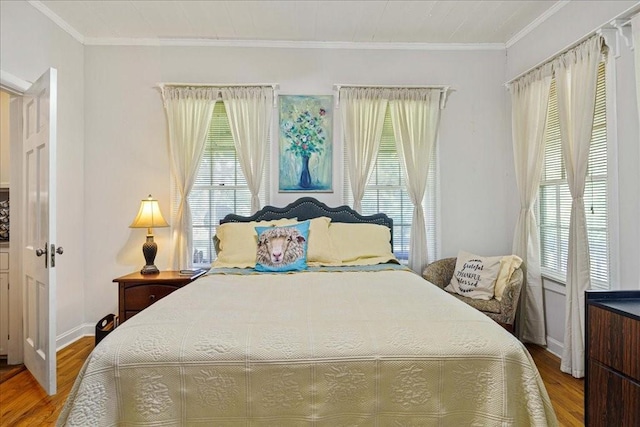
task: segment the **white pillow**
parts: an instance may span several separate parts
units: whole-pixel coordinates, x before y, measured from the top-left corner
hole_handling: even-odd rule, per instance
[[[484,257],[472,254],[461,250],[458,254],[455,268],[453,276],[449,284],[444,290],[475,299],[488,300],[493,299],[495,284],[500,268],[501,256],[491,257]]]

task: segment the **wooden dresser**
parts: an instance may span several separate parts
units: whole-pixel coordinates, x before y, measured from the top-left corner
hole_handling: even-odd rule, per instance
[[[119,322],[122,323],[158,300],[168,295],[174,291],[192,282],[206,273],[205,269],[191,275],[183,275],[176,271],[162,271],[157,274],[151,274],[143,275],[138,272],[114,279],[113,282],[119,283]]]
[[[586,291],[586,365],[585,388],[585,426],[640,427],[640,291]]]

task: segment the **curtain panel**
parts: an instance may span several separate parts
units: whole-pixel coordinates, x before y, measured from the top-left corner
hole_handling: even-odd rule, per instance
[[[339,94],[342,119],[348,176],[354,200],[354,210],[361,212],[361,203],[369,176],[376,159],[380,143],[386,110],[388,104],[389,90],[377,88],[341,88]]]
[[[543,290],[540,269],[540,247],[537,222],[533,211],[538,195],[545,150],[544,137],[552,73],[551,63],[546,65],[524,76],[510,85],[512,104],[512,135],[516,178],[521,208],[515,228],[512,252],[524,259],[525,279],[521,299],[521,305],[518,316],[518,334],[522,340],[546,346],[545,314],[544,309]]]
[[[413,211],[408,266],[420,275],[426,266],[428,258],[424,211],[422,205],[425,194],[430,161],[433,153],[438,132],[442,91],[441,89],[397,89],[390,91],[389,107],[397,149],[401,162],[407,188],[407,192],[413,204]]]
[[[193,251],[191,230],[192,226],[191,212],[187,200],[194,183],[200,161],[204,151],[204,147],[219,89],[210,87],[182,87],[162,86],[162,95],[168,123],[169,143],[169,154],[172,174],[177,192],[176,208],[172,210],[171,228],[172,232],[172,249],[170,257],[170,264],[173,269],[182,269],[191,267],[192,261],[190,255]]]
[[[566,305],[564,346],[561,365],[561,370],[577,378],[584,377],[585,359],[584,291],[591,287],[590,260],[586,220],[584,208],[584,193],[591,139],[592,135],[598,65],[602,58],[603,39],[598,34],[558,58],[554,62],[557,90],[563,158],[565,165],[567,180],[572,199],[569,233],[566,288]]]
[[[273,87],[227,87],[221,89],[222,96],[225,106],[236,150],[241,168],[251,192],[251,209],[254,214],[260,207],[259,192],[262,182],[268,145],[273,105]]]

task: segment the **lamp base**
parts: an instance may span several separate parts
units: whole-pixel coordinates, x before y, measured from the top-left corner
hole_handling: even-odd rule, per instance
[[[146,241],[143,246],[143,253],[145,258],[146,264],[140,272],[140,273],[144,275],[149,274],[158,274],[159,272],[158,268],[155,266],[154,262],[157,251],[157,245],[154,241],[153,236],[149,231]]]
[[[141,269],[140,273],[144,275],[151,274],[157,274],[159,273],[159,269],[154,265],[146,265]]]

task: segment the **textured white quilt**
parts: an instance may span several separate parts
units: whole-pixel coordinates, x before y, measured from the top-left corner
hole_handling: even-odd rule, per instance
[[[96,347],[81,371],[57,424],[77,426],[119,425],[305,426],[534,426],[558,425],[539,373],[524,346],[492,320],[408,271],[368,272],[273,274],[238,276],[215,275],[204,277],[166,297],[117,328]]]

